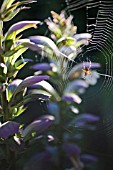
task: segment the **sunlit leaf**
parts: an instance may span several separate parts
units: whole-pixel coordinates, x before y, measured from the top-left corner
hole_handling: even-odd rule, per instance
[[[30,59],[25,59],[23,58],[19,60],[14,63],[16,69],[17,67],[17,70],[19,66],[20,68],[21,64],[23,66],[29,62],[32,62],[34,60]]]
[[[15,0],[4,0],[0,10],[1,10],[1,13],[5,12],[3,11],[10,7]]]
[[[7,67],[4,63],[0,63],[0,74],[2,75],[7,73]]]
[[[15,63],[18,58],[27,50],[27,48],[23,48],[19,50],[12,56],[11,57],[11,64],[14,65],[14,63],[16,67],[16,63]]]
[[[21,44],[17,46],[11,50],[6,52],[3,54],[1,54],[5,57],[10,57],[17,53],[17,52],[23,48],[25,49],[25,47]]]

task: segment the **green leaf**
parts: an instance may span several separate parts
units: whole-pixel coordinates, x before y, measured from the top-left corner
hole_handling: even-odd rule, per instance
[[[12,81],[8,86],[7,94],[8,100],[9,102],[11,98],[13,93],[18,86],[22,81],[21,79],[16,79]]]
[[[14,107],[20,103],[22,100],[23,102],[23,98],[24,90],[21,91],[14,96],[13,98],[13,95],[9,103],[10,108],[11,107],[15,106]]]
[[[3,37],[3,21],[0,20],[0,53],[2,51],[2,47]]]
[[[60,38],[57,42],[58,47],[59,46],[64,46],[62,45],[69,46],[74,45],[75,41],[75,39],[71,37],[68,37],[64,38]]]
[[[19,8],[14,11],[9,12],[4,16],[3,21],[5,22],[9,21],[17,15],[22,9],[23,8]]]
[[[0,75],[2,75],[7,73],[7,67],[4,63],[0,63]]]
[[[20,101],[16,102],[15,102],[12,106],[10,102],[10,105],[12,108],[15,107],[13,108],[17,107],[17,108],[26,104],[32,101],[39,100],[48,100],[49,98],[50,97],[44,94],[31,94],[24,96]]]
[[[14,63],[16,67],[17,66],[19,65],[16,61],[27,49],[27,48],[23,48],[19,50],[11,57],[11,64],[14,65]],[[23,59],[22,60],[23,62]],[[15,62],[16,62],[17,63],[15,63]]]
[[[49,79],[49,76],[44,75],[42,76],[32,76],[28,77],[21,82],[15,90],[12,96],[11,100],[9,104],[11,106],[17,105],[20,101],[23,101],[23,97],[25,93],[25,89],[30,86],[39,82],[46,79]]]
[[[7,40],[5,42],[5,51],[7,51],[11,49],[12,45],[14,45],[14,41],[11,39]]]
[[[18,71],[15,67],[10,65],[8,69],[7,77],[9,78],[13,78],[13,80],[16,76],[18,72]]]
[[[13,49],[2,54],[4,57],[10,57],[15,54],[21,49],[24,48],[25,50],[25,47],[21,44],[20,44],[14,48]]]
[[[24,63],[32,62],[33,60],[25,58],[26,59],[22,58],[20,60],[16,61],[14,65],[15,65],[15,68]]]
[[[15,0],[7,0],[7,9],[10,7]]]
[[[23,68],[26,64],[26,62],[23,63],[16,67],[17,70],[19,70]]]
[[[16,0],[4,0],[2,5],[1,8],[1,13],[2,13],[12,5],[12,3]]]
[[[22,114],[27,108],[26,107],[22,108],[24,107],[20,107],[16,109],[18,110],[14,113],[13,112],[12,118],[15,118]]]

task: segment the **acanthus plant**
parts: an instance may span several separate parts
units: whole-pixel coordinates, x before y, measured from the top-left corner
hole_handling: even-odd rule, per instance
[[[44,47],[43,45],[33,43],[27,38],[23,40],[21,37],[22,32],[33,27],[33,28],[37,28],[37,26],[42,22],[38,21],[21,21],[11,26],[6,33],[3,32],[4,28],[4,22],[10,21],[17,13],[24,9],[29,8],[23,5],[35,2],[31,0],[21,1],[15,2],[15,0],[4,0],[0,10],[0,114],[1,118],[0,131],[0,170],[9,169],[17,169],[16,162],[20,159],[21,155],[25,150],[27,141],[34,137],[33,133],[34,131],[40,133],[44,131],[52,124],[54,120],[54,116],[50,115],[46,115],[39,117],[25,128],[24,121],[22,125],[15,121],[15,118],[24,112],[26,108],[24,105],[31,101],[40,99],[47,100],[48,96],[43,94],[39,94],[27,95],[27,87],[36,83],[49,79],[49,75],[29,76],[23,80],[19,79],[15,79],[18,73],[29,61],[29,59],[24,59],[20,56],[29,49],[40,53]]]
[[[64,129],[69,129],[67,122],[69,117],[66,116],[66,112],[69,112],[70,108],[73,113],[73,108],[76,110],[72,104],[74,102],[79,104],[81,100],[77,92],[79,92],[89,85],[83,80],[75,80],[75,89],[71,88],[71,94],[69,88],[70,82],[72,87],[73,81],[69,78],[79,78],[75,76],[76,66],[73,67],[73,70],[67,72],[67,68],[69,61],[72,62],[78,48],[82,44],[86,43],[90,36],[91,35],[87,34],[86,38],[80,36],[83,39],[79,41],[76,36],[72,37],[74,35],[76,27],[71,25],[71,17],[65,20],[63,13],[60,15],[54,16],[55,22],[61,20],[60,27],[54,29],[53,38],[57,38],[54,41],[49,38],[42,36],[32,36],[22,40],[21,32],[33,27],[37,29],[37,25],[41,23],[40,21],[22,21],[15,24],[11,26],[4,35],[3,30],[4,26],[3,23],[11,20],[16,14],[22,10],[28,8],[23,6],[25,4],[36,2],[31,0],[21,1],[15,2],[15,0],[4,0],[0,10],[0,94],[1,100],[0,113],[1,117],[0,134],[0,148],[1,152],[0,159],[0,165],[2,169],[17,169],[18,162],[19,158],[21,160],[23,155],[27,153],[27,147],[31,146],[43,139],[43,132],[51,125],[52,125],[56,116],[59,116],[59,122],[56,117],[56,121],[54,125],[54,129],[52,134],[50,133],[44,134],[46,140],[46,147],[44,152],[39,153],[28,162],[25,164],[24,169],[32,169],[29,164],[30,161],[33,166],[38,166],[38,169],[43,169],[43,165],[46,165],[46,163],[52,162],[51,169],[52,165],[57,168],[62,165],[62,150],[64,150],[72,161],[76,169],[75,163],[79,167],[80,159],[80,148],[77,146],[69,143],[64,139],[65,131]],[[29,49],[39,53],[40,55],[43,50],[45,54],[46,53],[50,61],[50,64],[46,63],[46,66],[50,67],[49,71],[47,71],[48,75],[37,75],[28,77],[24,80],[16,79],[17,74],[29,61],[29,59],[24,59],[20,56]],[[54,106],[59,110],[57,115],[51,114],[44,115],[25,127],[17,122],[15,122],[15,118],[22,114],[26,109],[24,105],[31,101],[39,99],[45,100],[49,100],[49,96],[51,101],[48,106],[51,111]],[[54,154],[55,148],[48,147],[50,141],[54,139],[53,134],[55,135],[56,132],[58,132],[58,139],[60,139],[63,145],[59,144],[55,146],[60,149],[59,163],[54,159],[53,163],[50,155]],[[98,117],[87,114],[83,115],[82,119],[80,116],[80,121],[78,116],[74,123],[76,124],[80,122],[83,125],[87,125],[87,122],[96,122],[98,119]],[[39,87],[44,87],[30,93],[26,93],[28,87],[35,85],[37,86],[37,82]],[[64,49],[67,45],[70,51],[68,55]],[[76,153],[71,153],[69,148],[75,148]],[[100,65],[94,62],[94,67],[98,67]],[[81,66],[80,64],[77,70],[81,71],[82,64]],[[43,159],[47,158],[45,164],[43,164]],[[31,162],[37,160],[37,165]],[[44,81],[49,79],[52,84],[46,81]],[[61,34],[65,31],[65,37]],[[23,164],[19,166],[21,167],[25,163],[19,162]],[[65,77],[68,82],[65,83]],[[74,50],[69,47],[73,46]],[[53,11],[53,15],[57,15]],[[72,28],[72,34],[70,35],[71,30]],[[54,89],[56,85],[58,88]],[[58,86],[60,82],[61,86]],[[49,22],[47,20],[47,25]],[[76,90],[76,93],[73,91]],[[45,66],[42,68],[46,68]],[[84,158],[82,155],[82,159]],[[65,146],[67,149],[66,151]]]
[[[87,76],[84,80],[82,71],[83,67],[83,63],[79,63],[75,64],[77,54],[81,52],[83,45],[88,45],[91,35],[87,33],[77,34],[76,35],[77,27],[72,24],[72,17],[71,15],[67,19],[63,10],[60,15],[52,11],[52,19],[50,18],[45,21],[48,26],[50,32],[51,40],[42,36],[35,36],[29,37],[30,41],[42,45],[46,44],[46,54],[43,54],[48,57],[48,62],[38,63],[30,67],[35,70],[35,75],[41,75],[46,74],[50,76],[49,83],[45,80],[35,84],[30,87],[29,94],[40,94],[40,93],[48,95],[50,98],[47,104],[48,112],[55,117],[55,122],[50,134],[53,135],[52,140],[50,144],[46,143],[44,152],[37,154],[26,163],[25,169],[34,168],[36,165],[40,167],[39,169],[61,169],[65,169],[69,166],[66,162],[67,158],[71,163],[69,170],[79,170],[84,169],[84,165],[88,163],[94,162],[98,159],[94,156],[83,152],[80,146],[81,141],[84,137],[83,133],[76,129],[83,129],[88,131],[92,131],[96,129],[95,123],[99,121],[99,117],[97,115],[93,115],[89,113],[79,113],[78,105],[82,102],[81,96],[89,86],[90,85],[95,85],[99,77],[97,71],[91,71],[93,76]],[[93,63],[91,68],[96,68],[100,67],[100,63]],[[52,52],[54,48],[58,52],[56,55]],[[40,154],[44,154],[42,158],[38,161]],[[85,66],[89,66],[89,62],[84,62]],[[59,58],[55,57],[58,54],[60,54]],[[37,163],[33,162],[37,159]],[[51,164],[51,167],[46,165]]]

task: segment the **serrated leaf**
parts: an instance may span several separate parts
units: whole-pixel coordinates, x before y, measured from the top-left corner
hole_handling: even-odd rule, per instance
[[[30,0],[19,2],[15,2],[17,3],[11,4],[16,0],[5,0],[2,5],[1,10],[2,17],[3,21],[8,21],[12,19],[17,13],[24,9],[29,9],[29,7],[22,7],[18,8],[18,7],[24,5],[22,4],[27,4],[32,3],[37,1],[34,1]]]

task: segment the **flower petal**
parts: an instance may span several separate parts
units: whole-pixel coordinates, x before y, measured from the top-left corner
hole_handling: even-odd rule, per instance
[[[30,41],[34,43],[39,44],[50,47],[53,51],[58,52],[58,49],[54,42],[49,38],[48,37],[40,36],[31,36],[30,38],[29,36]]]
[[[76,118],[76,120],[75,118],[76,122],[82,121],[85,122],[95,122],[99,121],[99,116],[98,116],[91,114],[85,113],[81,113],[83,114],[79,114]]]
[[[91,155],[87,154],[83,154],[82,156],[81,154],[80,160],[85,163],[92,163],[97,161],[98,160],[96,156]]]
[[[17,88],[22,81],[21,79],[15,79],[15,80],[10,83],[12,84],[9,84],[8,89],[9,90],[12,92]]]
[[[77,90],[79,91],[80,89],[84,89],[88,87],[88,84],[83,80],[75,80],[71,82],[70,82],[67,86],[65,90],[65,94],[67,91],[67,93],[70,92]]]
[[[18,133],[20,124],[16,122],[10,121],[8,121],[4,123],[0,126],[0,138],[7,138],[11,135],[15,135],[13,134]]]
[[[55,52],[56,57],[60,58],[61,56],[70,60],[73,61],[73,60],[68,58],[68,56],[67,56],[63,53],[59,51],[58,47],[56,45],[50,38],[43,36],[33,36],[29,37],[30,41],[35,43],[38,44],[48,47],[53,50],[54,54]]]
[[[36,25],[40,23],[40,21],[23,21],[19,22],[11,26],[6,34],[6,38],[7,37],[12,33],[15,32],[16,34],[16,35],[25,30],[32,27],[36,28]]]
[[[63,146],[63,150],[65,151],[67,155],[72,156],[72,155],[79,156],[80,156],[81,150],[76,144],[72,143],[65,143]]]
[[[43,76],[32,76],[28,77],[21,82],[15,91],[14,94],[16,94],[21,91],[27,87],[29,87],[29,86],[39,82],[46,79],[49,79],[49,76],[45,75]]]
[[[54,120],[54,116],[50,115],[46,115],[44,116],[43,116],[33,122],[24,129],[22,134],[24,138],[24,140],[27,140],[29,136],[30,134],[31,136],[31,133],[35,132],[40,133],[47,129],[53,122]]]
[[[39,63],[41,64],[36,64],[30,67],[33,68],[35,70],[47,71],[52,69],[51,65],[47,63]]]
[[[29,39],[21,39],[17,41],[17,45],[21,44],[23,47],[28,48],[33,51],[36,51],[37,52],[43,49],[45,47],[42,45],[33,43],[32,41],[31,43]]]
[[[75,102],[79,104],[80,104],[82,100],[81,99],[77,94],[73,93],[67,93],[69,94],[65,94],[62,98],[64,101]]]
[[[82,33],[74,35],[74,37],[76,40],[77,41],[83,40],[87,40],[91,38],[93,36],[91,34],[87,33]]]

